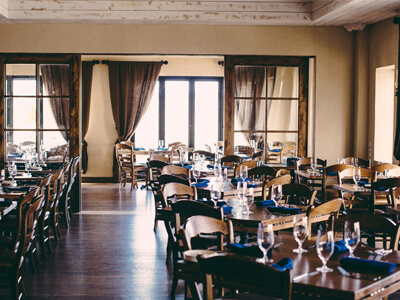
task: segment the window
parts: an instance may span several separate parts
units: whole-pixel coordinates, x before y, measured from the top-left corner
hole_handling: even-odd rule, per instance
[[[195,149],[205,149],[206,144],[212,146],[218,141],[222,139],[222,82],[223,78],[213,77],[160,77],[149,106],[135,133],[134,139],[136,146],[147,148],[156,148],[159,139],[165,140],[165,145],[177,141],[179,141]]]
[[[225,138],[226,154],[234,153],[236,146],[249,146],[263,149],[270,145],[276,145],[283,146],[296,144],[296,152],[300,156],[305,156],[307,144],[307,114],[308,58],[256,56],[225,56],[225,75],[228,79],[225,89],[225,106],[234,108],[225,112]],[[267,159],[267,153],[263,158]]]

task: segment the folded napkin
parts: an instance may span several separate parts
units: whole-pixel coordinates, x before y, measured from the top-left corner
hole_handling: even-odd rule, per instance
[[[330,176],[335,176],[336,174],[336,172],[328,172],[327,175]]]
[[[3,187],[3,189],[4,191],[9,193],[14,192],[27,192],[32,188],[28,186],[22,186],[20,187]]]
[[[232,212],[233,208],[233,207],[226,205],[224,206],[223,207],[223,213],[226,214]]]
[[[192,183],[192,186],[199,187],[207,187],[209,182],[200,182],[196,183]]]
[[[291,214],[289,215],[298,214],[301,212],[301,208],[292,207],[276,206],[268,206],[268,210],[272,213]]]
[[[0,201],[0,207],[7,207],[11,205],[12,203],[12,201],[8,200],[3,200],[5,201]]]
[[[133,150],[137,151],[144,150],[146,149],[142,147],[133,147]]]
[[[233,178],[232,180],[231,178],[231,183],[235,185],[237,185],[238,182],[243,182],[243,179],[241,178]],[[250,178],[246,178],[245,181],[247,182],[251,182],[251,179]]]
[[[386,262],[356,258],[349,257],[345,257],[340,260],[340,264],[345,268],[347,268],[354,271],[363,273],[364,272],[366,273],[373,272],[371,273],[389,274],[395,269],[396,265],[395,263]]]
[[[254,202],[256,206],[275,206],[275,202],[272,200],[263,200],[261,201],[256,201]]]
[[[203,182],[209,183],[210,181],[210,180],[203,178],[199,178],[197,181],[198,183]],[[196,182],[195,178],[187,178],[190,179],[191,182]]]
[[[336,241],[334,247],[334,253],[339,254],[344,252],[348,250],[348,248],[346,246],[345,240],[339,240],[341,241]],[[354,241],[350,240],[350,244],[354,243]]]
[[[386,191],[387,189],[383,187],[379,187],[374,190],[378,191]]]
[[[278,148],[280,149],[269,149],[268,147],[268,151],[270,152],[274,152],[277,153],[281,152],[282,149]]]
[[[206,200],[200,199],[196,201],[212,206],[214,206],[214,202],[211,200]],[[226,206],[227,205],[226,201],[221,201],[221,200],[217,202],[217,206],[222,207]]]
[[[258,187],[258,184],[254,184],[248,183],[247,186],[249,188],[254,188]]]
[[[286,257],[284,258],[283,258],[279,261],[278,262],[271,265],[271,267],[272,267],[278,270],[283,272],[284,271],[290,269],[292,269],[293,265],[293,260],[290,258]]]
[[[371,184],[367,181],[359,181],[358,184],[360,186],[365,186]]]
[[[250,245],[237,243],[233,243],[226,246],[226,248],[227,248],[233,252],[243,255],[252,256],[261,258],[263,257],[263,253],[258,246],[259,245]],[[267,255],[269,258],[272,254],[272,248],[268,251]],[[268,243],[264,245],[268,246]]]
[[[168,149],[169,148],[161,147],[163,148],[158,147],[157,150],[160,151],[167,151]]]

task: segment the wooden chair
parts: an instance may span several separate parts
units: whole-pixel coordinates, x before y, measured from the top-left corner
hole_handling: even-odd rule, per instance
[[[148,178],[150,186],[152,186],[152,183],[157,183],[158,185],[158,178],[161,174],[161,171],[163,167],[169,165],[169,160],[167,161],[155,160],[151,160],[147,162],[148,172]]]
[[[71,205],[71,191],[76,180],[77,175],[79,171],[79,168],[80,156],[76,156],[71,160],[71,164],[69,169],[67,172],[67,181],[65,186],[60,197],[60,211],[62,214],[62,218],[67,228],[69,227],[72,214]]]
[[[184,145],[185,146],[180,146],[177,150],[180,157],[183,155],[186,156],[186,157],[188,161],[191,160],[193,149],[194,148],[189,148],[188,146]],[[186,155],[187,153],[187,157]]]
[[[189,186],[191,186],[191,182],[190,180],[177,175],[171,174],[160,174],[162,175],[158,176],[158,181],[161,186],[165,185],[165,184],[173,182],[178,183]]]
[[[379,180],[371,183],[371,192],[370,205],[373,204],[373,207],[370,208],[370,212],[375,211],[375,206],[391,206],[395,209],[397,208],[398,200],[397,200],[399,195],[400,189],[398,189],[400,186],[400,177],[394,177],[392,178],[388,178]],[[384,196],[377,196],[375,192],[380,190],[389,190],[388,195]]]
[[[271,195],[271,190],[273,185],[283,185],[291,183],[292,179],[293,178],[289,175],[282,175],[284,176],[277,177],[271,180],[267,181],[264,182],[263,186],[262,195],[262,199],[265,200],[267,199],[267,195]]]
[[[343,199],[348,207],[352,209],[354,205],[360,205],[364,206],[368,203],[368,199],[354,197],[354,195],[349,195],[340,191],[339,192],[339,197]],[[352,183],[354,183],[353,179],[353,175],[355,168],[348,168],[346,169],[338,172],[338,178],[339,184],[343,184],[347,182]],[[373,177],[373,173],[370,169],[360,168],[361,180],[370,182],[371,184]]]
[[[282,185],[282,193],[284,200],[286,197],[286,204],[290,204],[301,205],[311,206],[314,205],[314,201],[317,194],[317,191],[312,189],[306,185],[302,184],[294,183],[288,183],[290,184],[286,184]]]
[[[244,145],[239,145],[237,146],[236,146],[234,151],[236,155],[242,156],[246,156],[248,158],[252,157],[253,153],[254,153],[254,149],[252,147]]]
[[[29,200],[24,206],[21,218],[21,224],[16,234],[17,238],[12,245],[12,247],[1,249],[0,262],[0,272],[7,275],[9,283],[12,299],[21,299],[25,290],[22,274],[23,276],[24,259],[31,246],[31,242],[36,231],[37,222],[44,202],[43,200],[44,196],[40,195]],[[29,193],[26,197],[33,195]],[[37,192],[38,189],[34,190]]]
[[[233,243],[233,234],[234,234],[232,222],[229,220],[224,221],[205,216],[194,216],[186,220],[184,227],[179,230],[179,236],[182,240],[184,251],[193,249],[192,244],[192,238],[202,235],[207,235],[212,234],[217,235],[218,239],[216,245],[217,245],[217,249],[222,250],[224,246],[224,237],[226,238],[227,244]],[[185,280],[185,285],[188,286],[193,294],[200,294],[196,283],[202,282],[202,278],[201,274],[190,274],[183,268],[181,268],[178,262],[177,271],[177,278]]]
[[[168,148],[170,149],[175,146],[179,145],[183,145],[183,143],[178,141],[177,142],[173,142],[168,144]]]
[[[257,177],[261,180],[263,181],[272,179],[272,178],[276,177],[276,173],[277,171],[273,167],[267,166],[258,166],[248,170],[248,177],[253,180]]]
[[[183,198],[197,200],[197,190],[195,186],[188,186],[184,184],[172,182],[165,184],[162,189],[162,193],[164,197],[165,201],[166,201],[170,198]]]
[[[226,163],[230,163],[239,164],[243,162],[243,158],[237,155],[225,155],[227,156],[223,156],[220,161],[223,166],[225,166]]]
[[[338,220],[339,212],[343,204],[343,200],[339,198],[333,199],[320,205],[316,207],[310,206],[307,211],[308,223],[308,235],[307,239],[311,240],[316,238],[312,236],[312,225],[316,223],[323,222],[328,222],[333,215],[335,221],[337,218]]]
[[[263,150],[260,150],[256,151],[252,154],[251,159],[251,160],[262,161],[263,161],[263,155],[264,151]]]
[[[306,169],[311,169],[310,162],[311,164],[311,158],[313,157],[305,157],[296,161],[296,168],[297,170]],[[317,167],[326,167],[327,161],[319,158],[317,158]]]
[[[379,173],[388,175],[388,173],[387,172],[391,170],[398,169],[400,175],[400,167],[397,165],[386,163],[385,164],[377,165],[371,168],[372,172],[374,172],[373,182],[378,180],[378,175]],[[392,175],[391,177],[393,177]],[[395,177],[397,177],[396,175]]]
[[[393,168],[395,169],[388,170],[386,175],[390,178],[391,177],[400,177],[400,168]]]
[[[186,145],[181,143],[177,143],[175,144],[170,146],[170,155],[169,153],[170,163],[173,164],[178,163],[180,162],[180,158],[179,154],[178,149],[183,146],[187,146]]]
[[[239,175],[240,170],[241,166],[247,166],[248,170],[253,168],[257,167],[257,161],[251,160],[247,161],[246,161],[239,164],[235,165],[234,174],[234,178],[237,178]]]
[[[184,168],[179,166],[171,165],[167,165],[163,167],[161,171],[161,174],[171,174],[186,177],[186,178],[189,177],[190,173],[189,175],[190,172],[188,168]]]
[[[178,282],[180,271],[182,274],[182,270],[179,270],[179,266],[178,261],[182,256],[182,252],[187,249],[183,242],[179,233],[180,229],[182,228],[182,224],[186,222],[186,220],[194,216],[204,216],[218,220],[223,221],[223,214],[222,207],[218,208],[214,208],[206,204],[197,201],[187,200],[180,200],[171,204],[172,209],[174,213],[175,225],[174,223],[175,233],[173,237],[173,258],[174,264],[173,281],[171,291],[171,298],[174,298]],[[195,244],[200,246],[215,244],[216,240],[208,238],[199,238]]]
[[[284,161],[284,159],[282,159],[286,156],[290,156],[291,157],[295,156],[296,150],[296,144],[292,145],[290,145],[283,147],[280,153],[280,163],[283,163]]]
[[[345,164],[336,164],[327,167],[323,167],[322,187],[323,201],[325,202],[329,200],[330,199],[340,197],[338,190],[332,188],[332,185],[328,181],[329,178],[333,181],[339,182],[338,177],[338,172],[342,171],[346,169],[350,169],[355,168],[354,166]],[[328,195],[328,191],[330,192]]]
[[[208,161],[209,161],[210,164],[214,164],[215,156],[215,154],[211,152],[203,150],[196,150],[192,152],[192,156],[193,155],[197,153],[199,155],[203,155],[205,156],[205,160]]]
[[[117,161],[119,166],[120,174],[120,187],[125,186],[127,182],[131,182],[131,191],[135,187],[137,187],[137,176],[139,172],[147,172],[147,167],[142,164],[135,164],[132,149],[132,147],[126,144],[119,143],[115,145],[116,151]]]
[[[201,271],[203,275],[203,300],[210,300],[215,299],[214,294],[213,287],[219,287],[227,288],[233,291],[239,290],[242,293],[238,295],[228,295],[219,299],[278,299],[291,299],[292,289],[291,270],[279,271],[268,265],[261,264],[239,256],[227,255],[218,255],[207,258],[199,257],[198,260]],[[270,297],[261,297],[264,296],[268,295]]]
[[[382,215],[377,214],[365,213],[360,214],[350,214],[342,217],[336,220],[334,227],[336,232],[343,231],[345,221],[356,222],[360,222],[360,228],[362,232],[362,236],[366,236],[368,246],[375,247],[375,236],[383,236],[384,240],[384,246],[387,240],[390,240],[390,249],[396,251],[398,250],[399,238],[400,236],[399,225],[392,220]]]
[[[352,165],[352,160],[355,158],[359,159],[358,160],[358,166],[368,168],[370,167],[369,161],[362,158],[354,157],[347,157],[342,159],[344,164]]]

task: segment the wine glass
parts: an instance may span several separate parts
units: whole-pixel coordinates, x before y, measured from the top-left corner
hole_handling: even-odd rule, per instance
[[[360,226],[359,222],[354,222],[346,221],[344,227],[344,238],[346,247],[348,248],[350,253],[349,257],[354,257],[354,252],[360,241]]]
[[[17,186],[17,184],[15,180],[14,181],[14,176],[18,175],[17,174],[17,167],[14,161],[10,161],[9,163],[8,161],[8,168],[9,174],[12,179],[12,183],[11,181],[10,186],[14,186],[13,187]]]
[[[199,157],[199,161],[201,166],[203,167],[205,163],[205,155],[203,154],[202,153]]]
[[[4,183],[5,177],[5,171],[3,168],[0,172],[0,192],[3,192],[2,185],[3,181]]]
[[[294,220],[293,235],[298,244],[298,248],[297,249],[293,249],[293,252],[301,254],[301,253],[305,253],[308,252],[307,250],[302,248],[302,244],[306,238],[308,234],[307,217],[303,217],[299,219],[295,217]]]
[[[160,150],[163,149],[164,145],[164,140],[160,139],[159,141],[158,139],[158,147]]]
[[[316,249],[318,256],[322,262],[323,263],[322,267],[317,268],[316,270],[321,272],[322,273],[332,272],[334,270],[332,269],[327,267],[327,263],[334,251],[334,235],[333,231],[328,231],[325,235],[322,230],[319,230],[317,239],[316,244]]]
[[[355,189],[358,189],[358,182],[360,181],[361,177],[361,169],[359,168],[355,168],[353,171],[353,180],[355,183]]]
[[[221,193],[220,184],[218,182],[214,182],[213,184],[212,182],[210,193],[211,199],[214,203],[214,207],[218,207],[217,206],[218,199],[219,201],[221,197]]]
[[[198,153],[194,153],[193,156],[193,162],[195,165],[199,163],[199,154]]]
[[[247,182],[242,182],[238,181],[237,186],[237,193],[239,200],[240,198],[240,202],[239,206],[244,206],[244,196],[246,192],[247,188]]]
[[[280,185],[273,185],[272,187],[272,191],[273,195],[272,199],[275,203],[275,206],[279,206],[279,202],[282,198],[282,186]]]
[[[240,177],[242,178],[243,182],[245,181],[248,175],[248,170],[247,166],[243,166],[243,164],[240,168]]]
[[[223,186],[225,186],[225,181],[227,180],[228,176],[228,169],[226,168],[222,168],[221,166],[222,170],[221,168],[221,174]]]
[[[221,174],[221,164],[219,162],[215,162],[214,167],[214,175],[217,181],[219,181],[219,178]]]
[[[269,224],[265,226],[264,227],[261,221],[258,225],[257,238],[257,243],[259,248],[263,253],[263,257],[262,259],[258,259],[256,260],[265,263],[270,262],[268,263],[273,262],[273,260],[268,258],[267,253],[268,255],[268,252],[272,247],[274,243],[274,236],[273,225]]]
[[[247,193],[243,196],[244,202],[244,206],[245,210],[242,212],[245,214],[252,214],[254,213],[250,211],[250,207],[254,202],[254,190],[252,187],[248,189],[248,193]]]
[[[200,166],[197,164],[195,164],[195,165],[192,172],[193,172],[193,176],[195,179],[196,183],[198,183],[198,179],[201,175]]]
[[[315,170],[317,166],[317,159],[315,157],[311,157],[310,162],[310,166],[312,170],[312,174],[315,174]]]

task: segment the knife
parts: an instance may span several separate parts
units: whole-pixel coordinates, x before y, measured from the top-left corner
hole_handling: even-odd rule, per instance
[[[313,271],[315,272],[306,273],[299,275],[293,278],[293,282],[296,282],[308,277],[315,275],[319,273],[319,271]]]

